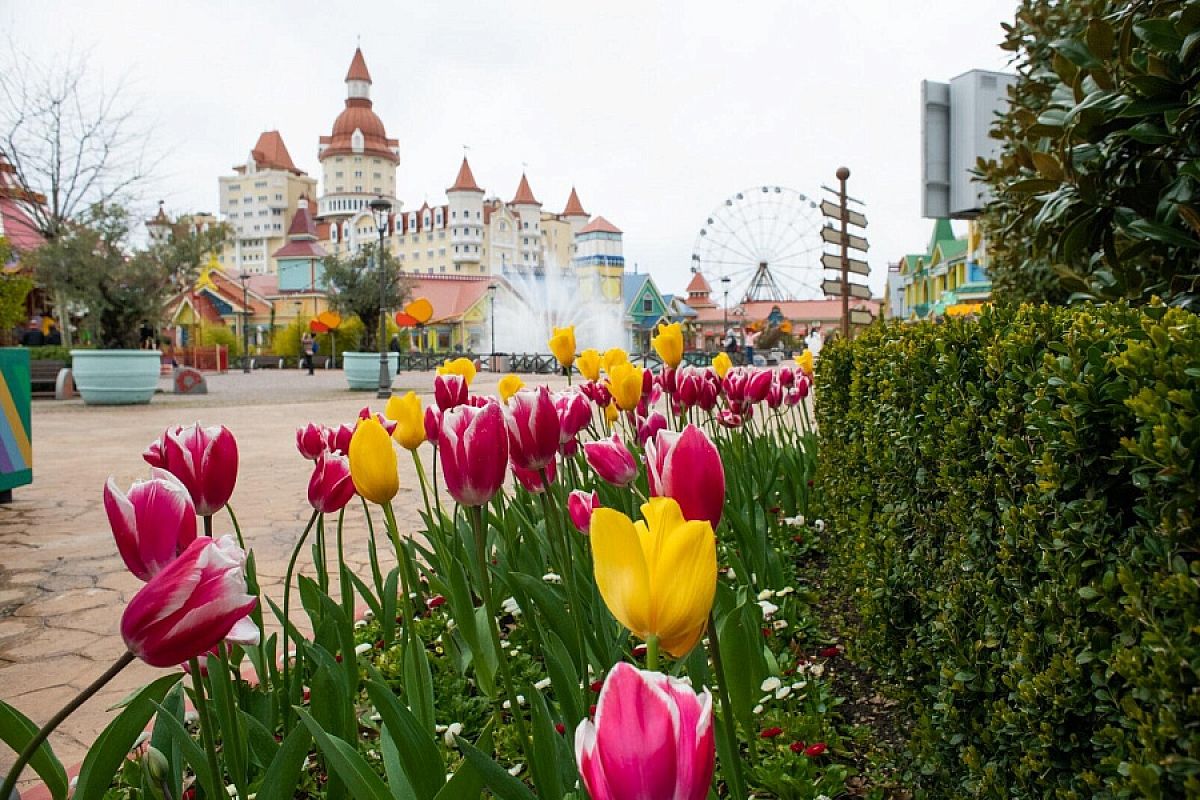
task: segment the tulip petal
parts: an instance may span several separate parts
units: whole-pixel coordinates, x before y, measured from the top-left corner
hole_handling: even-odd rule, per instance
[[[597,508],[592,515],[590,533],[596,581],[602,597],[615,618],[628,629],[643,639],[650,634],[650,582],[649,571],[637,530],[630,518],[610,508]]]
[[[625,662],[616,665],[606,680],[600,696],[596,718],[597,738],[596,750],[613,796],[628,800],[663,800],[673,797],[677,773],[675,742],[680,721],[677,709],[669,694],[659,684],[660,674],[640,671]]]
[[[682,658],[694,647],[702,634],[715,596],[717,570],[715,537],[709,524],[704,521],[682,523],[659,536],[657,559],[651,577],[651,585],[655,587],[654,608],[656,614],[653,624],[660,637],[661,648],[677,657]]]
[[[596,752],[597,730],[592,721],[584,719],[576,729],[575,750],[581,776],[592,800],[618,800],[609,788],[600,760]]]
[[[698,695],[689,684],[674,678],[666,678],[662,686],[675,703],[679,714],[679,727],[676,745],[677,780],[673,800],[704,800],[708,793],[713,772],[715,749],[714,733],[712,729],[712,698],[707,689]]]
[[[357,492],[371,502],[382,505],[390,501],[399,490],[398,466],[391,438],[378,420],[373,417],[359,422],[349,446],[350,471]]]

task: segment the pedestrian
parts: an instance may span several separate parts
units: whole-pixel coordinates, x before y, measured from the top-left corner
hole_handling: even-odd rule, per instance
[[[26,329],[21,338],[21,345],[28,347],[36,347],[44,345],[44,336],[41,328],[40,317],[34,317],[28,324]]]
[[[301,341],[301,347],[303,355],[303,366],[307,369],[310,376],[314,374],[314,362],[315,344],[313,336],[309,332],[305,332],[302,336]]]
[[[747,366],[754,366],[754,346],[758,338],[759,334],[749,330],[745,335],[744,340],[745,344],[744,348],[746,361]]]

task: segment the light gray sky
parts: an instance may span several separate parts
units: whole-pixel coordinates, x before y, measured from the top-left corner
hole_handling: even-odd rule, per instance
[[[867,203],[872,288],[882,290],[887,262],[924,247],[932,224],[920,217],[919,83],[924,77],[944,81],[971,68],[1006,69],[1000,22],[1011,20],[1016,0],[755,0],[751,2],[612,0],[605,2],[325,2],[269,0],[215,2],[0,0],[0,21],[22,48],[45,56],[72,49],[88,51],[98,76],[109,82],[125,75],[141,111],[155,127],[155,145],[167,155],[146,206],[163,197],[171,211],[217,210],[217,177],[243,161],[261,130],[279,128],[297,165],[318,178],[317,137],[328,133],[345,97],[344,75],[359,40],[374,81],[375,108],[401,147],[398,193],[406,205],[443,201],[466,144],[480,186],[510,200],[525,163],[533,190],[548,210],[560,210],[575,184],[585,208],[624,229],[627,266],[651,271],[663,292],[683,291],[698,230],[713,209],[739,190],[769,182],[817,196],[840,164],[851,168],[850,193]]]

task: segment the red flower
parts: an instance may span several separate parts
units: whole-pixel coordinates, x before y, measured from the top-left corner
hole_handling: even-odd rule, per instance
[[[819,742],[809,746],[804,750],[804,754],[809,757],[816,757],[821,755],[826,752],[827,747],[825,743]]]
[[[783,729],[779,727],[771,727],[763,730],[760,734],[760,738],[769,739],[775,738],[783,733]]]
[[[589,706],[589,710],[588,712],[589,716],[595,716],[597,709],[597,705],[593,704]]]
[[[565,734],[566,729],[564,723],[556,723],[555,728],[556,732],[560,734]]]
[[[603,680],[597,680],[590,684],[590,690],[595,693],[599,693],[603,686]]]
[[[440,594],[430,598],[427,602],[427,607],[430,609],[435,609],[445,604],[446,598]]]
[[[841,652],[837,646],[831,646],[823,649],[819,652],[819,656],[825,658],[830,658],[837,657]]]
[[[789,749],[794,753],[802,753],[805,749],[805,743],[802,741],[794,741],[789,745]]]
[[[772,635],[772,630],[768,627],[764,627],[761,629],[763,637],[768,637]]]

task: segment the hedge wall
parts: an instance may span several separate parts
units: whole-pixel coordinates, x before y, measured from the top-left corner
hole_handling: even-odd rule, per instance
[[[1107,306],[1077,310],[1046,307],[988,312],[980,320],[872,327],[851,343],[833,343],[822,351],[817,379],[821,482],[832,532],[831,567],[859,613],[852,648],[902,687],[913,720],[909,759],[919,791],[929,797],[1200,797],[1200,530],[1196,521],[1200,505],[1200,317],[1174,308]]]

